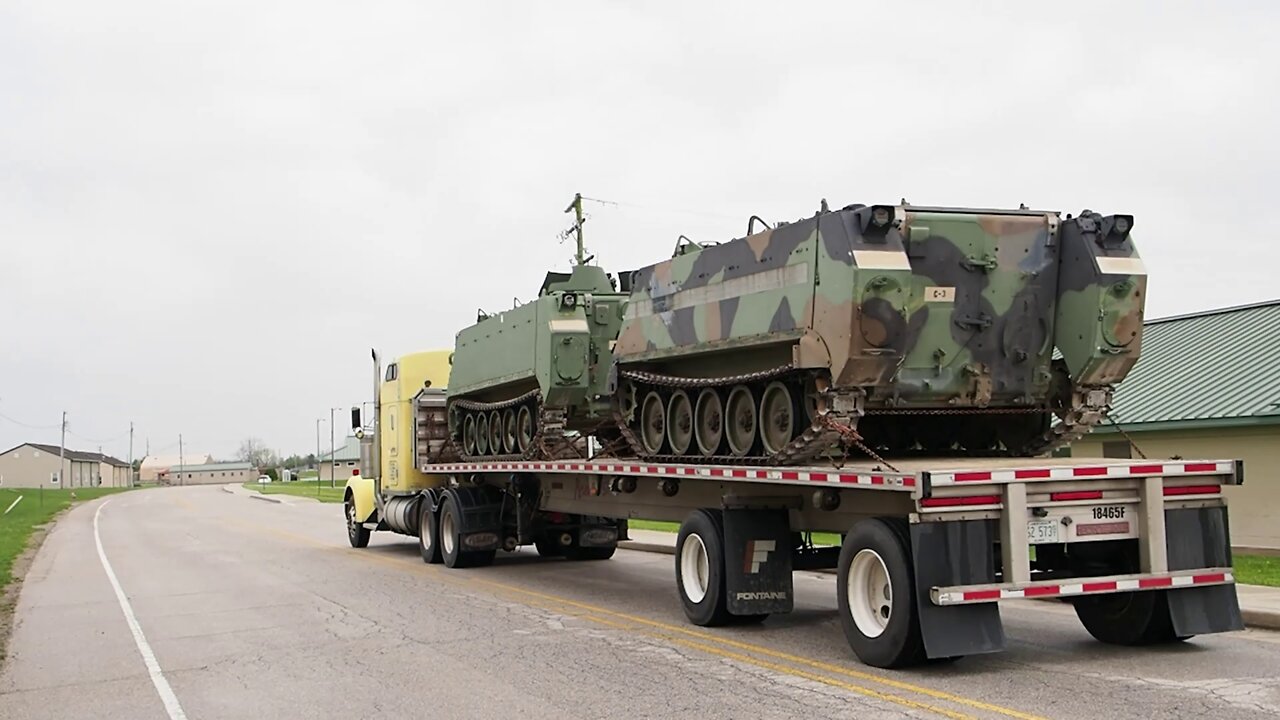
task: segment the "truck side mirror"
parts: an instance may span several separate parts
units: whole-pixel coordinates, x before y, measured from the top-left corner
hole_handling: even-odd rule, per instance
[[[363,426],[361,415],[361,408],[357,406],[353,406],[351,409],[351,428],[354,430],[362,428]]]

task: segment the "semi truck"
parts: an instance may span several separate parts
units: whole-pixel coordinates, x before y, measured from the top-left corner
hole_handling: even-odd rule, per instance
[[[840,621],[853,653],[865,664],[886,668],[999,651],[1006,643],[998,603],[1015,598],[1058,598],[1071,603],[1087,631],[1102,643],[1152,645],[1243,628],[1232,574],[1225,488],[1243,482],[1243,465],[1232,459],[1115,460],[1067,457],[950,459],[859,460],[803,466],[727,465],[658,462],[604,457],[553,460],[449,461],[445,398],[450,351],[414,353],[377,369],[377,402],[368,428],[353,408],[353,424],[362,434],[362,472],[346,484],[344,510],[351,546],[366,547],[373,531],[416,537],[423,561],[457,569],[493,564],[496,554],[532,544],[540,554],[575,561],[605,561],[628,536],[627,519],[680,521],[674,567],[676,594],[689,621],[702,627],[760,622],[793,609],[792,572],[834,568]],[[806,539],[811,532],[840,533],[841,547],[815,547]]]

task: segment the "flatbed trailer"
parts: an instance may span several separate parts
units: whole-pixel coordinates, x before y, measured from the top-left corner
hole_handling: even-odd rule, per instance
[[[356,508],[357,501],[348,494],[348,523],[353,545],[367,543],[369,530],[389,530],[417,536],[424,560],[459,568],[492,562],[495,552],[533,543],[541,554],[582,560],[607,559],[627,533],[627,519],[680,521],[675,558],[677,592],[689,621],[702,626],[753,623],[793,609],[792,572],[799,569],[836,569],[840,621],[854,653],[865,663],[886,668],[1002,650],[1006,643],[997,603],[1012,598],[1061,598],[1072,603],[1086,629],[1101,642],[1129,645],[1159,644],[1243,627],[1234,585],[1224,487],[1243,482],[1243,464],[1233,460],[1110,460],[1087,458],[909,459],[793,467],[655,463],[600,457],[588,460],[424,463],[414,469],[441,480],[438,487],[386,492],[373,480],[377,512]],[[808,532],[840,533],[842,547],[813,547]]]

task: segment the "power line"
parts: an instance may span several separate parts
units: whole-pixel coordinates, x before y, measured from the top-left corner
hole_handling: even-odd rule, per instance
[[[1,414],[0,413],[0,418],[4,419],[17,425],[31,429],[56,429],[60,427],[60,424],[46,425],[36,425],[22,422]]]
[[[114,437],[106,439],[98,439],[85,436],[68,429],[68,433],[82,440],[97,443],[104,444],[117,441],[122,439],[129,434],[128,430]]]
[[[741,220],[740,216],[730,215],[670,206],[666,205],[651,205],[631,202],[592,198],[584,196],[583,200],[619,207],[627,207],[651,211],[701,216],[711,218],[730,220]]]

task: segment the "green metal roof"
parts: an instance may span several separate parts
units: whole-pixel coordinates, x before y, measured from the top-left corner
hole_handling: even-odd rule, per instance
[[[176,464],[169,468],[169,472],[195,472],[228,471],[253,470],[252,464],[247,462],[224,462],[222,463],[215,463],[180,465]]]
[[[1141,358],[1129,376],[1118,386],[1113,404],[1112,418],[1126,429],[1160,429],[1280,423],[1280,300],[1147,321],[1145,326]]]

